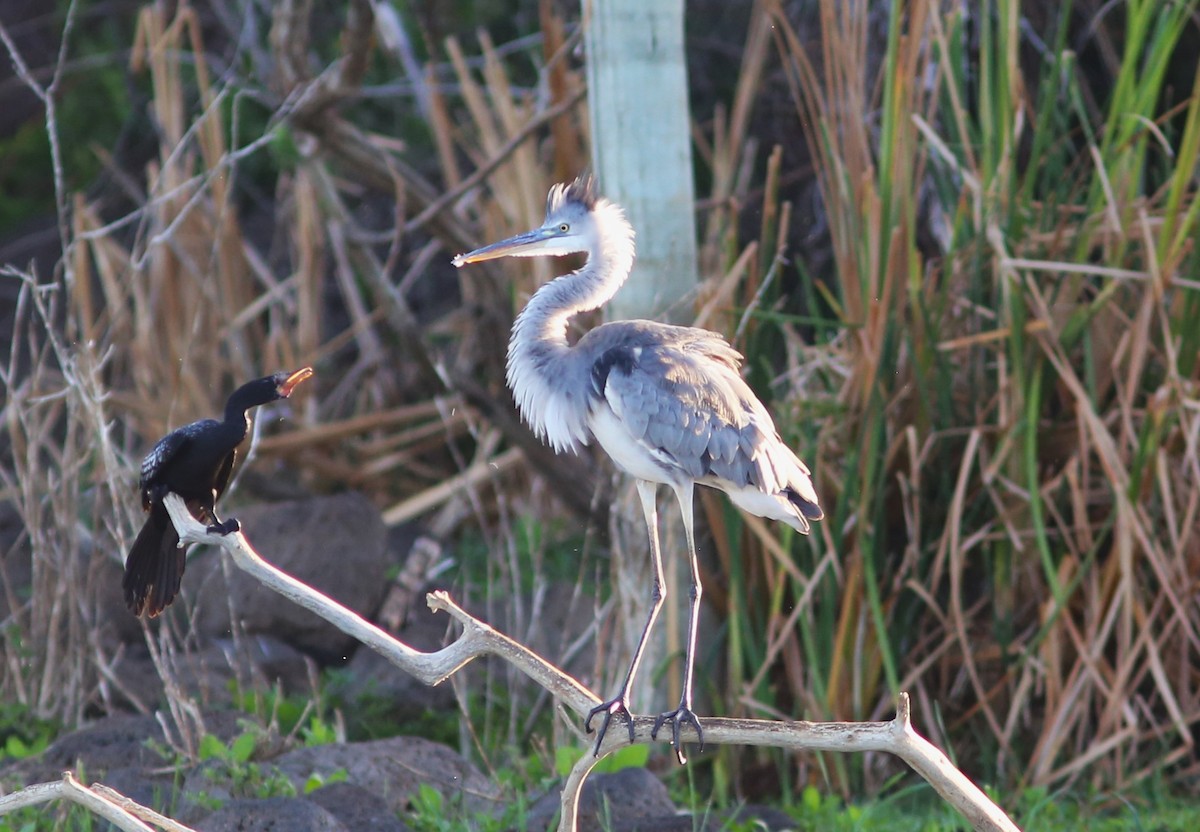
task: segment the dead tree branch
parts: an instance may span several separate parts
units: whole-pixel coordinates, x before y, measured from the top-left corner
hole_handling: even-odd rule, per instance
[[[24,808],[61,799],[65,799],[83,806],[126,832],[153,832],[152,828],[138,818],[145,818],[169,832],[191,832],[190,828],[176,823],[106,787],[98,785],[86,787],[75,778],[72,772],[66,771],[61,780],[32,785],[11,794],[0,797],[0,817]]]
[[[464,629],[456,641],[437,651],[426,653],[413,649],[365,619],[265,561],[240,532],[224,536],[213,535],[189,514],[183,501],[172,493],[164,500],[183,543],[196,542],[219,546],[242,569],[270,588],[321,617],[385,657],[402,670],[431,685],[438,684],[477,657],[491,654],[507,661],[536,682],[582,719],[601,699],[591,690],[529,649],[465,612],[444,592],[431,593],[427,600],[432,609],[449,613]],[[896,718],[887,722],[792,722],[706,717],[704,722],[706,744],[731,744],[779,747],[793,750],[856,751],[884,751],[900,757],[979,830],[990,832],[1018,832],[1018,827],[938,749],[914,731],[909,718],[909,696],[901,694]],[[588,774],[601,757],[625,745],[625,732],[612,731],[594,757],[589,750],[574,767],[563,790],[560,832],[575,830],[579,792]],[[652,716],[634,719],[635,743],[651,743]],[[657,742],[669,742],[668,732]]]
[[[223,536],[209,533],[188,511],[182,499],[171,493],[164,502],[184,544],[205,543],[224,549],[235,565],[268,587],[313,612],[390,660],[396,666],[431,686],[440,683],[479,656],[492,655],[511,663],[582,719],[601,699],[585,686],[526,647],[468,614],[443,591],[426,596],[432,610],[448,612],[462,627],[462,634],[445,648],[427,653],[415,650],[348,609],[265,561],[252,547],[241,532]],[[1020,832],[1012,820],[911,725],[909,696],[900,694],[897,715],[892,721],[815,723],[705,717],[705,743],[767,746],[799,751],[883,751],[899,756],[980,832]],[[0,816],[24,807],[63,798],[79,803],[128,832],[150,832],[142,818],[173,832],[189,832],[186,828],[102,786],[84,787],[67,771],[60,782],[37,784],[0,799]],[[586,751],[573,768],[563,788],[559,832],[576,830],[579,797],[585,779],[601,758],[625,745],[625,731],[612,731],[595,754]],[[652,717],[637,717],[634,721],[635,743],[651,743]],[[670,741],[668,731],[659,742]]]

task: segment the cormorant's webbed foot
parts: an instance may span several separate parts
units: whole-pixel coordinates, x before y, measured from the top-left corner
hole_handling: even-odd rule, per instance
[[[634,727],[633,718],[628,705],[628,693],[625,689],[618,696],[595,707],[589,712],[585,722],[585,728],[588,733],[592,732],[592,719],[599,714],[603,714],[603,719],[597,731],[597,738],[593,753],[596,757],[613,717],[619,715],[625,719],[628,729],[630,744],[634,744]]]
[[[210,534],[228,535],[240,531],[240,523],[235,517],[207,526],[206,531]]]
[[[656,740],[658,731],[667,723],[671,722],[672,736],[672,744],[675,750],[678,762],[682,765],[686,763],[687,759],[683,751],[680,734],[681,727],[686,724],[692,726],[696,733],[701,753],[704,747],[704,741],[703,732],[699,720],[689,706],[681,702],[678,708],[672,711],[661,714],[657,717],[651,732],[651,738]]]

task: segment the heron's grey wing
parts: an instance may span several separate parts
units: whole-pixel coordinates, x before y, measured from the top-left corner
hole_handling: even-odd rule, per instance
[[[697,480],[713,476],[736,486],[752,485],[775,492],[786,484],[782,472],[776,472],[763,447],[769,440],[780,441],[769,415],[737,372],[739,354],[717,335],[700,331],[665,328],[658,340],[647,338],[609,347],[594,364],[593,377],[596,390],[632,434],[659,457],[671,460],[684,475]]]

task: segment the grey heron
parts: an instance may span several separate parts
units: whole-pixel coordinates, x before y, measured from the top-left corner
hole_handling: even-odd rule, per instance
[[[549,191],[545,219],[541,227],[455,257],[455,267],[506,256],[524,257],[586,253],[586,264],[539,287],[515,321],[508,349],[506,379],[526,424],[558,452],[576,451],[594,438],[619,468],[634,476],[648,531],[654,574],[651,610],[618,695],[591,710],[584,724],[590,733],[594,717],[603,714],[595,747],[597,753],[614,715],[626,719],[631,743],[635,740],[629,696],[650,632],[664,602],[665,589],[657,526],[656,496],[658,484],[670,485],[682,511],[692,577],[682,695],[678,707],[657,716],[651,738],[669,721],[678,762],[686,763],[680,736],[681,727],[690,724],[703,751],[703,732],[691,704],[701,586],[693,527],[693,489],[697,483],[725,491],[735,505],[752,514],[785,522],[803,535],[823,516],[807,466],[783,443],[769,413],[739,374],[741,355],[718,334],[698,328],[674,326],[645,320],[610,322],[590,330],[572,346],[567,339],[568,322],[574,315],[600,307],[611,299],[629,276],[635,256],[633,229],[618,205],[597,195],[593,177],[585,174],[568,184],[555,184]]]

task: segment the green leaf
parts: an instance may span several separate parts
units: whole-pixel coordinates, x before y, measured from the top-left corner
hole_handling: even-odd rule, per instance
[[[5,750],[7,755],[18,759],[22,759],[30,756],[31,751],[28,745],[17,735],[10,735],[5,744]]]
[[[317,789],[330,784],[341,782],[346,782],[348,779],[348,774],[345,768],[339,768],[326,776],[318,772],[312,773],[305,782],[302,792],[306,795]]]
[[[649,746],[641,744],[624,747],[612,753],[596,764],[592,771],[599,773],[614,773],[623,769],[645,767],[649,757]],[[591,747],[584,748],[569,745],[557,747],[555,754],[555,770],[558,775],[564,777],[568,775],[573,767],[583,754],[591,754]]]
[[[324,720],[315,716],[310,719],[309,725],[303,729],[304,745],[309,746],[317,746],[335,743],[337,739],[336,734],[332,726]]]
[[[231,747],[231,759],[237,762],[245,762],[249,760],[255,751],[257,739],[254,733],[250,732],[244,732],[235,739]]]
[[[614,773],[623,769],[645,767],[649,757],[650,750],[649,746],[642,744],[638,744],[623,747],[605,758],[595,767],[594,771],[605,773]]]
[[[211,734],[205,734],[201,740],[198,750],[199,759],[202,761],[213,759],[225,759],[227,756],[227,750],[223,743],[215,736]]]
[[[431,786],[427,784],[421,784],[418,789],[418,792],[414,799],[414,803],[422,814],[441,814],[444,809],[444,802],[442,794]]]
[[[555,753],[555,771],[558,776],[563,777],[568,776],[575,763],[584,751],[581,747],[565,745],[556,748]]]

